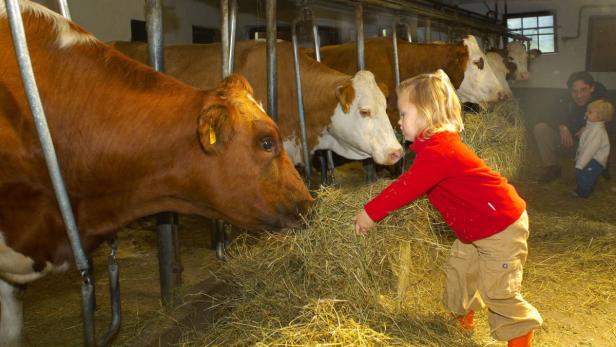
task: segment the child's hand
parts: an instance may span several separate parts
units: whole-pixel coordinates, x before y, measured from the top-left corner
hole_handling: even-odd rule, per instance
[[[355,233],[358,235],[362,234],[363,235],[367,235],[368,231],[375,225],[375,223],[368,215],[363,208],[352,220],[353,220],[355,229]]]

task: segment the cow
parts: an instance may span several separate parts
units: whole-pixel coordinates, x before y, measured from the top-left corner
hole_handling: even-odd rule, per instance
[[[486,55],[491,54],[493,62],[497,61],[497,53],[502,62],[507,68],[507,74],[506,78],[510,80],[528,80],[530,77],[530,73],[528,67],[530,62],[541,55],[541,51],[537,49],[532,49],[527,52],[526,45],[522,42],[515,41],[508,43],[508,44],[506,49],[490,49]]]
[[[240,75],[231,75],[213,90],[199,90],[128,58],[96,39],[82,28],[40,5],[24,0],[20,4],[35,76],[84,249],[88,255],[103,241],[114,237],[122,226],[138,218],[166,211],[224,219],[235,225],[252,229],[281,228],[297,224],[313,200],[283,146],[279,129],[253,98],[251,85]],[[9,29],[4,1],[0,1],[0,168],[0,346],[19,344],[22,326],[22,305],[16,297],[19,287],[54,271],[66,270],[73,257],[24,92]]]
[[[299,59],[303,97],[303,104],[305,109],[309,151],[312,155],[317,150],[329,149],[348,159],[359,160],[372,157],[377,164],[392,165],[401,158],[402,148],[387,117],[386,110],[385,86],[377,84],[373,74],[368,71],[353,72],[348,75],[334,70],[301,53]],[[174,45],[165,47],[165,57],[166,73],[198,88],[210,88],[220,81],[219,71],[221,64],[220,43],[192,45]],[[294,77],[293,48],[290,42],[279,41],[277,45],[278,105],[278,123],[286,148],[295,164],[302,165],[303,160],[299,138],[299,124]],[[267,97],[266,70],[266,44],[261,41],[238,41],[236,45],[234,71],[243,74],[254,87],[256,98],[264,101]],[[147,60],[147,48],[145,44],[121,42],[114,42],[113,46],[130,57],[142,61]]]
[[[507,81],[508,76],[517,69],[516,65],[510,62],[506,63],[502,58],[500,54],[496,52],[490,51],[486,53],[486,60],[488,64],[496,76],[500,84],[502,89],[506,91],[506,93],[513,94]]]
[[[496,77],[490,68],[485,62],[486,58],[473,36],[466,36],[462,43],[452,44],[425,44],[411,43],[400,40],[397,41],[400,71],[400,79],[404,80],[422,73],[432,72],[440,68],[447,73],[458,93],[462,102],[484,103],[497,101],[502,98],[510,96],[501,87]],[[395,89],[392,46],[391,39],[379,37],[365,40],[365,65],[367,70],[373,72],[378,82],[386,83],[391,90]],[[348,43],[343,45],[325,46],[320,49],[322,62],[335,69],[348,73],[356,69],[356,43]],[[392,118],[392,123],[398,120]],[[390,101],[391,106],[396,104]]]

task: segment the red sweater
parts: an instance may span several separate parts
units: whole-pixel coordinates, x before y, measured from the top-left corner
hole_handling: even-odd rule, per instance
[[[409,147],[417,153],[413,164],[400,178],[391,184],[365,206],[365,211],[375,221],[379,221],[397,209],[406,205],[425,193],[428,198],[460,240],[466,243],[491,236],[503,230],[518,219],[526,207],[525,202],[505,178],[493,171],[467,146],[463,144],[458,133],[448,132],[440,132],[426,140],[418,139]]]

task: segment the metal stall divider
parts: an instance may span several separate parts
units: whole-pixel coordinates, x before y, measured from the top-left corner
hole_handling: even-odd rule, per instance
[[[334,172],[335,167],[333,159],[333,155],[331,150],[317,150],[315,154],[319,161],[321,169],[321,184],[325,186],[332,186],[336,184]],[[317,62],[321,62],[320,49],[320,40],[318,32],[318,27],[312,11],[308,6],[308,1],[304,1],[304,5],[302,11],[304,11],[304,18],[309,20],[311,23],[315,59]]]
[[[221,40],[221,70],[223,80],[233,72],[234,61],[235,41],[237,6],[237,0],[220,0],[220,14],[221,20],[220,24]],[[230,227],[222,220],[213,220],[214,231],[213,233],[217,259],[225,260],[225,250],[230,241]]]
[[[267,50],[266,54],[267,76],[267,83],[268,113],[276,123],[278,121],[277,106],[277,56],[276,52],[277,38],[276,13],[276,0],[266,0],[266,42]]]
[[[363,8],[363,5],[361,1],[355,1],[355,14],[356,36],[357,69],[358,71],[365,70],[365,56],[364,33]],[[370,158],[362,160],[362,165],[366,182],[372,182],[376,181],[377,177],[374,162],[371,157]]]
[[[307,8],[303,8],[303,13],[292,21],[291,26],[293,52],[294,72],[294,77],[295,81],[297,102],[302,150],[306,183],[309,188],[311,185],[311,166],[307,135],[303,102],[303,97],[301,83],[301,78],[298,55],[299,55],[298,49],[297,26],[301,23],[311,21],[312,13]]]
[[[69,240],[77,268],[83,280],[81,289],[82,297],[82,308],[84,324],[84,346],[104,346],[108,345],[119,329],[119,306],[112,304],[113,317],[110,328],[97,345],[95,341],[94,318],[94,292],[88,260],[83,250],[79,233],[59,164],[36,82],[27,44],[25,31],[18,0],[4,0],[13,43],[25,91],[45,160],[62,217],[66,227]],[[69,15],[67,3],[59,3],[60,8],[64,8],[63,14]],[[119,302],[119,290],[116,297],[112,291],[112,300]],[[117,277],[111,277],[110,282],[117,281]],[[115,255],[115,249],[112,245],[112,255]]]
[[[181,274],[183,269],[181,264],[179,242],[179,217],[177,213],[167,212],[156,214],[157,233],[158,233],[160,285],[162,303],[166,307],[172,307],[175,303],[175,292],[181,284]],[[164,51],[163,34],[162,11],[162,0],[145,0],[145,12],[148,40],[148,48],[149,64],[157,71],[164,72]]]

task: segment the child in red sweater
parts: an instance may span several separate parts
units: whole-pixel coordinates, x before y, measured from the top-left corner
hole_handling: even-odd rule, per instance
[[[443,301],[447,309],[457,317],[462,329],[471,332],[474,326],[473,313],[485,304],[488,308],[488,318],[492,335],[496,340],[508,341],[508,346],[530,346],[534,330],[541,326],[542,319],[538,311],[523,298],[520,291],[521,287],[523,267],[527,257],[528,219],[525,202],[505,178],[493,171],[467,146],[463,144],[458,133],[463,127],[460,102],[448,77],[441,69],[432,74],[423,74],[402,82],[398,88],[398,107],[401,117],[399,123],[406,140],[413,142],[411,148],[416,154],[413,164],[403,175],[367,204],[354,218],[356,234],[365,234],[380,220],[424,194],[439,212],[458,238],[452,245],[451,253],[444,267],[446,275],[446,285]]]

